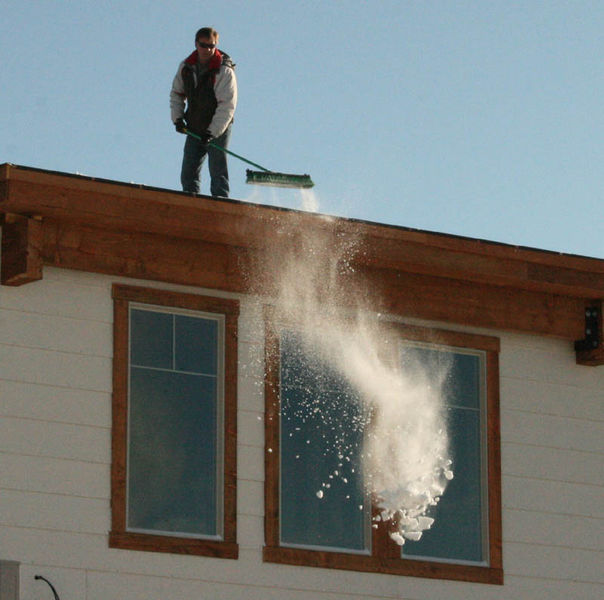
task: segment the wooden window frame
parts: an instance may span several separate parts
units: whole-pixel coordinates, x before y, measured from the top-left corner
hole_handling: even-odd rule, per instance
[[[386,523],[377,522],[378,528],[372,528],[371,555],[363,555],[333,551],[304,549],[280,546],[279,525],[280,436],[279,341],[278,333],[272,324],[271,307],[265,307],[265,352],[266,368],[265,391],[265,447],[271,451],[265,451],[265,545],[263,549],[263,561],[274,563],[442,579],[503,585],[501,498],[501,471],[499,393],[499,358],[500,344],[498,338],[461,332],[396,324],[388,325],[397,331],[401,339],[483,351],[485,355],[486,377],[486,409],[488,516],[488,566],[455,563],[436,560],[422,560],[401,557],[401,547],[390,539]],[[378,514],[378,509],[374,505],[371,513]]]
[[[199,555],[233,559],[238,558],[238,547],[236,539],[237,429],[237,356],[239,303],[235,300],[156,289],[114,284],[112,288],[112,295],[114,302],[114,347],[113,372],[111,493],[112,527],[109,537],[109,546],[115,548],[171,553]],[[223,505],[223,535],[220,541],[199,538],[130,532],[127,528],[126,517],[127,449],[128,419],[129,327],[129,303],[146,304],[176,309],[200,311],[223,315],[225,320],[224,365],[224,448],[223,452],[224,470],[222,497]]]

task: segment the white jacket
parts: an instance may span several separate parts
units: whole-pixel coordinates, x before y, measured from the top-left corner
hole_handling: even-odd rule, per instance
[[[233,67],[221,65],[215,78],[214,91],[217,102],[217,107],[208,129],[211,135],[215,138],[220,136],[226,129],[233,119],[237,103],[237,84]],[[180,63],[171,88],[170,97],[171,118],[174,123],[180,118],[184,118],[186,98],[182,72],[185,63],[198,60],[196,50],[186,59]],[[215,56],[222,57],[221,53],[217,50]]]

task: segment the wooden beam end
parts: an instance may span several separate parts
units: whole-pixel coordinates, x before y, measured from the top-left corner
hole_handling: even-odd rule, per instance
[[[33,218],[16,214],[4,214],[2,221],[2,238],[0,260],[0,284],[10,286],[18,286],[42,279],[43,275],[42,246],[43,241],[42,222],[39,218]]]

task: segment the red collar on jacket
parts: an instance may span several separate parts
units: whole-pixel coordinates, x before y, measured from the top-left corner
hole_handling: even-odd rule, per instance
[[[212,56],[208,64],[208,70],[218,69],[222,63],[222,55],[217,48],[215,52]],[[198,55],[196,49],[186,58],[184,62],[189,65],[198,63]]]

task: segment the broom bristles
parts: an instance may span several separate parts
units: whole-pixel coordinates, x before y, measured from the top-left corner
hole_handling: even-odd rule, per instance
[[[264,172],[248,170],[246,172],[247,174],[246,183],[250,184],[271,186],[276,187],[299,188],[312,188],[314,184],[309,174],[300,175],[294,174],[290,174],[268,171]]]

